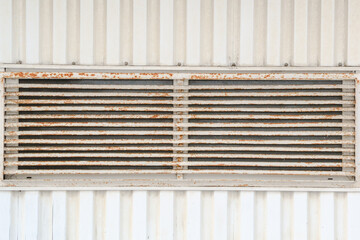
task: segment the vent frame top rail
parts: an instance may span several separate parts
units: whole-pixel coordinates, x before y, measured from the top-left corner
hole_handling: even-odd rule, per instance
[[[151,73],[147,72],[125,73],[71,72],[1,72],[0,77],[0,136],[0,142],[3,149],[0,153],[0,187],[23,186],[70,186],[219,187],[264,186],[317,187],[359,187],[359,162],[357,158],[359,135],[358,126],[359,75],[354,72],[268,73]]]

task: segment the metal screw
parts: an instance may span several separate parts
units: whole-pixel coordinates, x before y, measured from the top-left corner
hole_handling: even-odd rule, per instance
[[[180,61],[179,63],[178,61],[177,66],[181,66],[182,65]]]
[[[338,66],[341,67],[343,65],[340,61],[340,63],[338,63]]]
[[[72,65],[76,65],[76,62],[74,61],[73,60]]]
[[[236,63],[232,63],[231,65],[232,67],[236,67]]]
[[[20,60],[16,62],[18,63],[16,64],[22,64],[22,61]]]
[[[290,65],[287,63],[285,63],[284,66],[287,67]]]
[[[126,60],[124,63],[125,66],[128,66],[128,62]]]

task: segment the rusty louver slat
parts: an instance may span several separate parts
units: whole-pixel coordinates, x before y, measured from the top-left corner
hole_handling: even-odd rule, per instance
[[[355,181],[355,77],[351,74],[160,74],[66,73],[13,73],[5,76],[4,89],[4,165],[3,175],[6,180],[33,178],[56,179],[62,176],[91,178],[99,175],[103,178],[120,179],[139,178],[144,179],[165,178],[175,181],[219,178],[243,179],[252,175],[257,178],[271,176],[276,179],[333,179]]]

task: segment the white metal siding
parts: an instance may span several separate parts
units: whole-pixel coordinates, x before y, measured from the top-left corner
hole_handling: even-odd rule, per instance
[[[360,66],[360,0],[207,0],[62,0],[0,0],[0,63],[44,64],[72,64],[113,65],[159,65],[229,66],[234,63],[239,66],[306,66]],[[330,192],[226,191],[36,191],[2,191],[0,193],[0,239],[147,239],[213,239],[360,239],[360,192]]]
[[[0,0],[0,59],[1,63],[54,64],[120,65],[177,65],[228,66],[234,64],[238,66],[308,66],[359,66],[360,62],[360,1],[356,0],[192,0],[66,0]]]
[[[338,239],[359,239],[360,229],[360,193],[348,192],[324,192],[232,191],[55,191],[2,191],[0,195],[0,239],[82,239],[86,240],[95,239],[162,239],[166,240],[171,239],[247,239],[297,239],[301,240],[310,239],[323,240]]]

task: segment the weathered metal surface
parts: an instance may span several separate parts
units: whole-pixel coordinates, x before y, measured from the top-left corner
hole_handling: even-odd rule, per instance
[[[230,131],[232,132],[224,131],[184,131],[180,132],[168,131],[113,131],[99,131],[95,130],[89,131],[80,131],[48,131],[44,132],[30,131],[6,131],[5,134],[7,136],[32,135],[67,135],[71,136],[78,135],[103,135],[107,136],[116,135],[222,135],[229,136],[233,135],[238,136],[329,136],[333,135],[337,136],[342,135],[350,136],[355,135],[355,132],[345,131],[328,131],[330,132],[322,131],[300,132],[296,132],[284,131],[280,132],[272,131],[261,132],[249,131]]]
[[[65,166],[63,165],[70,166],[268,166],[291,167],[353,167],[356,165],[353,163],[313,163],[309,162],[301,163],[284,163],[258,162],[260,163],[252,162],[217,162],[213,161],[191,162],[172,162],[150,161],[138,161],[134,162],[128,161],[36,161],[14,162],[5,161],[3,166]]]
[[[1,76],[8,81],[5,85],[5,147],[5,174],[11,181],[14,177],[39,176],[49,180],[51,176],[72,175],[76,178],[85,175],[108,177],[112,175],[122,181],[122,177],[158,174],[163,175],[175,175],[180,182],[193,175],[195,181],[198,175],[254,175],[259,176],[282,175],[287,177],[285,181],[291,180],[290,176],[337,177],[346,177],[333,182],[347,181],[351,183],[355,174],[354,138],[355,134],[355,73],[185,73],[98,73],[66,72],[4,72]],[[133,169],[139,167],[170,167],[170,169]],[[109,85],[99,83],[96,79],[115,80]],[[49,79],[47,84],[36,82],[28,84],[35,79]],[[53,169],[57,167],[86,167],[86,169]],[[99,169],[105,167],[126,167],[131,169]],[[247,169],[242,167],[261,167],[265,169]],[[11,79],[24,79],[17,83]],[[222,84],[210,84],[212,80]],[[336,145],[349,146],[341,149]],[[226,146],[233,143],[239,146]],[[82,83],[76,79],[87,80]],[[64,83],[68,78],[72,82]],[[142,80],[137,83],[130,80]],[[38,146],[27,146],[34,143]],[[125,146],[109,146],[120,144]],[[83,159],[77,162],[73,159]],[[87,160],[93,159],[93,164]],[[173,179],[168,184],[174,184]],[[32,89],[24,91],[18,89]],[[30,166],[35,168],[25,169]]]
[[[4,123],[5,125],[5,117],[4,119],[5,113],[4,109],[5,103],[4,105],[5,98],[4,93],[5,95],[5,90],[4,86],[5,84],[5,80],[6,79],[2,78],[0,80],[0,143],[1,148],[4,148],[5,130]],[[4,178],[3,169],[4,171],[4,151],[0,149],[0,180],[3,180]]]
[[[293,150],[285,147],[271,147],[253,146],[249,147],[239,146],[234,147],[228,146],[224,146],[220,147],[216,146],[210,147],[193,147],[189,146],[185,148],[186,147],[179,147],[175,146],[169,147],[163,146],[159,146],[149,147],[145,146],[141,149],[145,150],[171,151],[174,147],[179,150],[193,150],[206,151],[213,150],[234,151],[239,150],[248,151],[255,150],[278,151],[290,152]],[[138,150],[138,147],[118,147],[114,146],[102,147],[96,146],[98,147],[59,147],[53,146],[55,147],[4,147],[5,151],[17,151],[21,150],[21,151],[52,150],[59,150],[66,151],[70,150],[77,151],[85,151],[96,150],[103,151],[112,150],[119,151],[124,150],[122,151],[131,150]],[[322,147],[303,147],[299,146],[298,149],[301,150],[324,152],[332,150],[335,151],[342,151],[342,148]],[[346,149],[346,152],[355,152],[355,149]]]
[[[60,100],[54,99],[52,100],[5,100],[5,104],[101,104],[99,105],[108,104],[158,104],[162,105],[173,104],[200,104],[213,105],[226,104],[233,105],[242,104],[257,105],[255,104],[261,105],[265,103],[268,104],[277,104],[281,105],[290,104],[298,105],[309,104],[318,104],[320,101],[312,100],[299,101],[283,100],[264,100],[262,99],[250,101],[237,100],[233,101],[232,100],[224,101],[217,101],[213,100],[211,101],[207,100],[187,101],[163,100]],[[321,101],[321,103],[326,104],[353,104],[356,102],[354,101],[331,100],[333,101]]]
[[[292,140],[237,140],[207,140],[175,140],[167,139],[163,140],[155,139],[148,139],[150,140],[142,139],[127,140],[119,139],[111,139],[89,140],[57,140],[49,139],[51,140],[35,139],[8,139],[3,142],[8,143],[39,143],[47,144],[45,143],[54,144],[58,143],[61,144],[67,144],[65,143],[74,144],[133,144],[137,143],[146,144],[156,143],[157,144],[162,144],[169,143],[167,144],[182,143],[205,144],[240,144],[244,143],[253,144],[281,144],[285,145],[294,144],[301,144],[305,145],[310,144],[354,144],[356,140]]]
[[[28,157],[44,158],[47,157],[55,158],[70,157],[68,158],[77,157],[104,157],[108,158],[125,157],[149,157],[147,158],[156,157],[186,157],[209,158],[265,158],[271,158],[294,159],[324,159],[322,158],[331,159],[356,160],[354,156],[343,156],[325,155],[302,155],[300,152],[296,155],[290,155],[288,156],[272,154],[246,154],[242,153],[232,154],[220,154],[222,155],[212,153],[200,154],[182,154],[160,153],[99,153],[20,153],[16,154],[5,154],[5,158]],[[203,161],[202,165],[206,165]]]
[[[181,64],[186,66],[176,68],[203,71],[205,66],[227,66],[226,71],[249,71],[249,67],[238,69],[236,66],[253,66],[250,71],[263,71],[265,66],[285,66],[275,71],[325,71],[334,69],[320,67],[311,69],[306,66],[360,66],[359,23],[359,0],[303,1],[224,1],[220,0],[208,1],[146,1],[114,0],[34,1],[24,0],[20,1],[2,0],[0,10],[0,62],[15,63],[11,68],[41,69],[46,67],[56,71],[63,68],[78,70],[80,64],[84,71],[93,71],[94,67],[101,71],[135,70],[142,71],[143,67],[134,65],[144,64],[156,71],[177,71],[174,65]],[[21,186],[29,191],[0,191],[0,239],[163,239],[302,239],[342,239],[359,240],[360,196],[357,189],[343,188],[346,184],[336,183],[330,188],[317,192],[300,186],[315,187],[314,182],[286,180],[281,189],[262,188],[263,192],[255,192],[250,188],[220,188],[224,191],[117,191],[124,188],[113,188],[114,191],[103,191],[107,188],[122,186],[154,187],[147,181],[128,180],[123,183],[98,180],[82,181],[81,185],[92,191],[66,191],[77,185],[70,178],[63,182],[25,179],[9,182],[8,187]],[[172,184],[179,189],[186,190],[185,185],[194,185],[194,180],[177,183],[156,179],[163,190]],[[260,147],[198,147],[204,151],[215,149],[226,151],[264,149]],[[195,182],[220,187],[219,182],[227,182],[231,180],[208,179]],[[63,147],[52,147],[61,150],[91,151],[95,148]],[[132,147],[97,147],[98,150],[138,150]],[[335,86],[309,85],[309,89],[329,89],[340,88]],[[283,147],[266,147],[267,151],[290,151]],[[172,151],[172,147],[142,147],[146,150],[158,149]],[[257,182],[264,186],[270,186],[275,181],[269,179]],[[252,185],[244,181],[227,185],[234,187]],[[311,147],[309,151],[328,151],[327,147]],[[278,86],[279,89],[298,89],[304,86]],[[53,190],[56,185],[63,191],[36,191],[45,185],[42,189]],[[13,149],[36,150],[38,147],[14,147]],[[241,89],[260,89],[264,86],[245,86]],[[339,67],[341,71],[358,70],[349,68]],[[355,171],[360,176],[360,160]],[[324,180],[321,186],[329,186],[329,181]],[[297,188],[283,189],[288,181],[288,185]],[[360,126],[360,118],[356,117],[356,125]],[[360,139],[360,132],[356,131],[356,140]],[[34,67],[28,63],[43,64]],[[190,86],[195,90],[204,87]],[[357,87],[357,103],[360,95]],[[345,150],[354,153],[354,148]],[[50,150],[41,146],[40,150]],[[360,146],[356,144],[357,154]],[[342,149],[332,148],[334,152]],[[213,67],[209,71],[219,70]],[[188,147],[194,151],[197,147]]]
[[[165,107],[158,108],[150,107],[124,107],[106,106],[96,107],[92,106],[80,107],[71,106],[69,107],[55,106],[47,107],[5,107],[5,111],[61,111],[85,111],[89,109],[93,111],[109,111],[114,112],[129,111],[133,111],[150,112],[156,110],[160,112],[179,111],[183,111],[187,110],[190,112],[198,111],[211,112],[216,112],[220,111],[225,112],[234,112],[234,108],[216,108],[216,109],[208,107],[179,108]],[[250,110],[253,112],[295,112],[308,112],[331,111],[348,111],[350,112],[355,110],[355,108],[351,107],[295,107],[290,109],[286,108],[244,108],[240,107],[236,109],[239,112],[247,112]]]
[[[4,174],[15,175],[28,175],[49,174],[53,175],[58,174],[74,174],[79,175],[88,174],[94,175],[129,174],[136,174],[140,175],[151,174],[203,174],[207,175],[211,174],[232,175],[230,174],[249,175],[283,175],[294,176],[298,175],[303,176],[347,176],[351,177],[355,176],[355,172],[329,171],[288,171],[284,170],[280,171],[274,170],[253,170],[249,171],[245,170],[184,170],[180,169],[172,170],[80,170],[82,171],[76,170],[8,170],[4,169]],[[226,178],[225,176],[222,177]]]
[[[54,84],[50,85],[46,84],[22,84],[21,86],[25,88],[51,88],[58,89],[56,88],[65,89],[127,89],[131,90],[132,89],[136,90],[141,89],[170,89],[168,90],[175,89],[204,90],[211,89],[214,87],[205,85],[199,86],[185,86],[181,87],[175,86],[151,86],[125,85],[121,86],[117,85],[110,85],[112,84],[102,86],[92,85],[78,85],[74,84],[71,86],[67,86]],[[351,89],[353,87],[345,86],[339,86],[330,84],[324,85],[311,85],[303,84],[302,86],[290,85],[279,85],[277,89],[302,89],[305,87],[308,89],[347,89],[347,88]],[[258,86],[254,85],[248,86],[233,86],[231,85],[227,86],[223,86],[219,85],[216,89],[222,90],[227,89],[231,89],[235,90],[240,89],[253,89],[251,90],[260,89],[258,90],[265,89],[273,89],[273,86]],[[20,85],[14,84],[7,84],[4,86],[11,88],[19,88]]]
[[[355,163],[356,163],[356,169],[355,167],[356,174],[356,178],[359,179],[360,177],[360,168],[359,170],[360,165],[360,161],[358,161],[359,157],[360,146],[359,142],[360,138],[360,131],[356,131],[355,136],[356,141],[355,150],[355,156],[357,160]],[[356,102],[359,103],[360,101],[360,76],[359,72],[355,72],[357,73],[356,77],[356,81],[355,98]],[[360,105],[358,104],[356,104],[355,108],[356,106],[355,112],[357,116],[360,112]],[[356,126],[360,126],[360,118],[358,117],[356,117],[355,122]]]
[[[80,72],[82,73],[74,72],[2,72],[1,76],[6,78],[25,79],[153,79],[157,80],[166,79],[180,79],[203,80],[258,80],[262,79],[267,80],[335,80],[341,79],[346,80],[351,80],[355,78],[355,73],[295,73],[291,74],[271,73],[198,73],[133,73],[102,73]]]
[[[198,97],[204,97],[208,96],[208,93],[163,93],[159,92],[155,93],[121,93],[123,92],[117,93],[110,92],[104,93],[80,93],[82,92],[74,93],[70,93],[48,92],[7,92],[4,96],[51,96],[74,97],[86,96],[91,97],[152,97],[178,97],[182,96],[191,97],[197,96]],[[268,93],[212,93],[211,96],[214,97],[242,97],[259,96],[264,97],[299,96],[353,96],[353,93],[342,93],[320,92],[313,92],[309,93],[303,92],[304,93],[298,92],[274,93],[276,92]]]
[[[88,123],[80,122],[75,122],[69,123],[65,122],[61,123],[47,122],[43,122],[37,123],[5,123],[5,127],[51,127],[49,126],[57,127],[66,127],[64,126],[73,127],[128,127],[172,127],[174,123],[113,123],[109,122],[105,123],[101,123],[87,122]],[[338,123],[324,123],[314,122],[312,123],[179,123],[178,127],[179,126],[198,127],[280,127],[284,128],[291,127],[354,127],[354,124]]]
[[[141,119],[145,119],[149,118],[154,119],[167,119],[180,118],[180,116],[176,116],[169,114],[135,114],[126,114],[128,115],[120,114],[103,115],[99,114],[85,114],[87,115],[79,114],[42,114],[32,115],[20,114],[18,115],[9,115],[5,116],[5,119],[64,119],[66,118],[77,119],[134,119],[140,118]],[[226,114],[226,116],[222,115],[200,115],[188,114],[182,118],[203,119],[211,118],[216,119],[250,119],[248,118],[257,119],[355,119],[355,115],[336,115],[336,113],[331,114],[323,115],[320,116],[307,114],[297,115],[293,115],[289,114],[285,115],[273,114],[262,114],[252,115],[246,114],[238,115]]]

